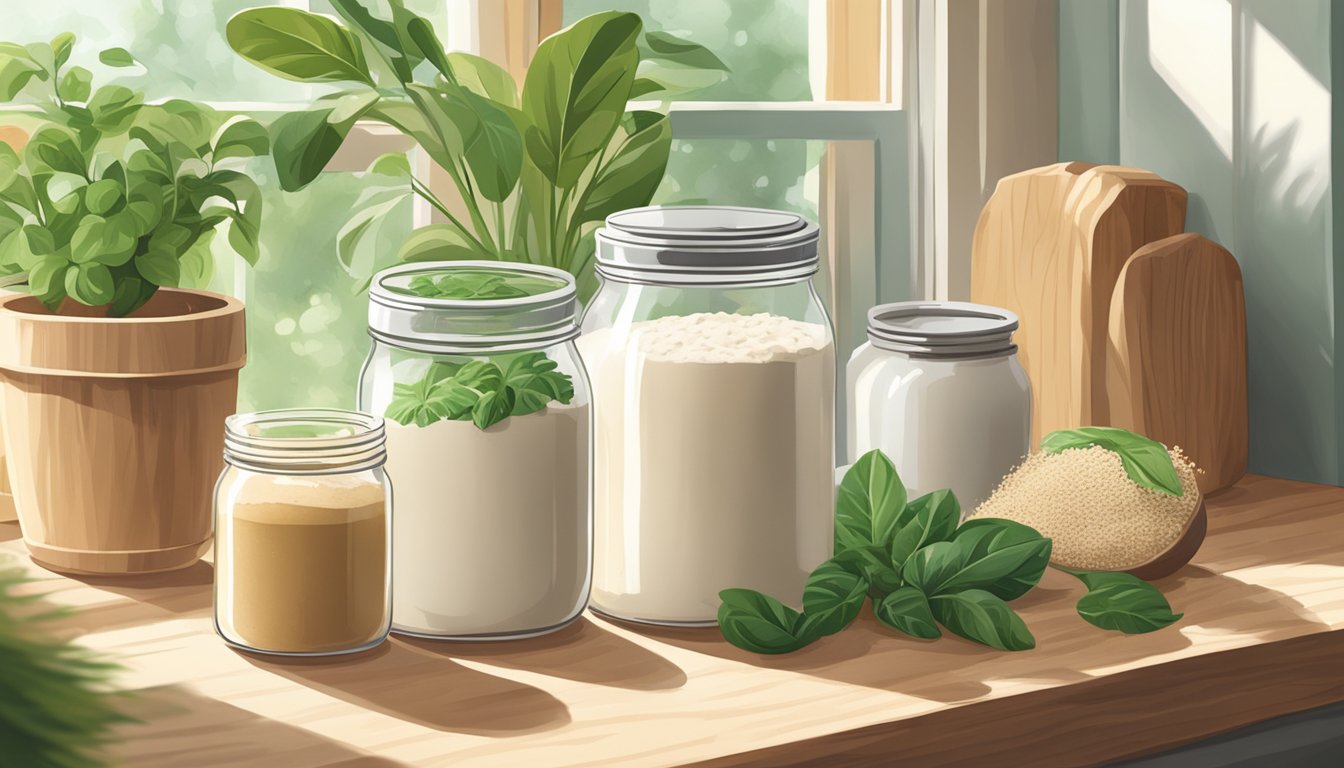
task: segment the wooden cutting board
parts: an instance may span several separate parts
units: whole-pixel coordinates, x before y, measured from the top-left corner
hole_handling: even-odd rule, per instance
[[[1015,336],[1021,360],[1032,386],[1033,443],[1055,429],[1106,423],[1106,343],[1111,294],[1124,263],[1139,246],[1183,231],[1187,195],[1182,188],[1149,172],[1121,166],[1094,166],[1084,163],[1061,163],[1009,176],[1000,181],[978,221],[973,244],[972,300],[1010,309],[1020,315],[1021,327]]]
[[[1242,276],[1236,260],[1225,248],[1193,232],[1147,244],[1134,253],[1120,274],[1112,299],[1108,327],[1107,376],[1111,425],[1139,432],[1170,446],[1180,446],[1204,473],[1199,478],[1199,489],[1206,494],[1232,486],[1246,472],[1248,445],[1246,331]]]

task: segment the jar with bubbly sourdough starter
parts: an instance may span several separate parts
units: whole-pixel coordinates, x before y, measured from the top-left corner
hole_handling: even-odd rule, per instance
[[[806,577],[832,553],[835,364],[830,321],[810,281],[817,268],[818,228],[795,214],[748,208],[689,206],[633,209],[612,215],[597,233],[597,271],[604,281],[585,313],[579,347],[593,381],[595,409],[595,546],[593,608],[614,617],[657,624],[715,624],[720,590],[736,586],[763,591],[799,607]]]
[[[1018,362],[1012,336],[1019,319],[1009,310],[963,302],[904,302],[876,306],[868,312],[868,341],[855,350],[848,364],[848,462],[873,449],[880,449],[892,460],[911,498],[944,488],[952,489],[967,517],[1030,450],[1030,396],[1027,376]]]
[[[394,525],[393,632],[439,639],[485,640],[536,635],[559,629],[578,617],[589,597],[591,543],[589,394],[586,375],[574,349],[576,301],[574,278],[561,270],[530,264],[464,261],[411,263],[379,272],[370,290],[369,331],[374,340],[358,387],[361,408],[386,417],[389,472],[397,479],[398,507]]]
[[[225,641],[244,650],[287,655],[325,655],[354,652],[373,647],[387,638],[390,620],[390,545],[391,487],[384,473],[384,430],[382,418],[328,408],[239,414],[226,419],[225,468],[215,488],[215,624]]]

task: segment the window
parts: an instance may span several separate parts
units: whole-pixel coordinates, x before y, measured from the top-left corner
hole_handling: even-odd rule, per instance
[[[508,67],[520,81],[538,41],[590,12],[614,9],[639,12],[650,28],[686,34],[717,52],[733,70],[727,78],[697,92],[695,100],[671,104],[674,150],[657,203],[701,201],[791,209],[821,222],[825,257],[818,285],[833,313],[844,356],[863,339],[865,310],[875,302],[924,295],[922,267],[912,257],[905,84],[916,0],[409,0],[407,5],[430,20],[449,48],[482,54]],[[362,173],[380,153],[411,150],[405,138],[376,124],[360,124],[317,182],[299,193],[281,193],[266,160],[255,169],[267,194],[260,263],[246,270],[220,237],[214,270],[196,286],[239,295],[248,305],[250,365],[243,370],[239,406],[243,411],[300,404],[349,407],[367,345],[365,296],[360,281],[344,273],[335,257],[338,232],[353,211],[381,190],[379,177]],[[19,42],[48,39],[65,30],[77,33],[75,62],[94,70],[96,83],[121,81],[145,91],[149,100],[184,97],[267,120],[321,95],[321,88],[286,81],[261,71],[234,54],[224,39],[224,24],[235,11],[261,4],[286,5],[330,13],[328,0],[219,0],[209,3],[169,3],[162,0],[47,0],[42,12],[11,17],[2,37]],[[390,214],[380,233],[377,265],[389,265],[412,226],[432,220],[428,206],[408,201]],[[116,70],[98,65],[96,52],[110,46],[124,46],[146,65],[144,70]]]

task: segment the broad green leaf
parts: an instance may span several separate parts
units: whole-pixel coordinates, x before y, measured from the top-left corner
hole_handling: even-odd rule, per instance
[[[89,306],[101,306],[110,303],[114,296],[114,285],[111,273],[107,266],[95,262],[79,264],[66,271],[65,278],[66,293],[77,301]]]
[[[993,524],[986,521],[970,529],[963,536],[961,530],[952,540],[930,544],[914,552],[901,568],[902,577],[929,597],[971,589],[981,589],[1004,599],[1013,599],[1022,595],[1038,582],[1049,560],[1051,541],[1036,534],[1033,538],[1018,539],[1015,527],[999,533],[990,530]]]
[[[231,47],[244,58],[264,69],[287,79],[302,81],[355,81],[374,85],[358,40],[350,31],[329,18],[294,8],[276,7],[261,7],[244,10],[233,16],[226,25],[226,37]]]
[[[73,134],[59,126],[48,124],[38,129],[30,139],[24,149],[27,165],[35,175],[46,173],[62,172],[74,174],[87,178],[87,161]]]
[[[633,81],[631,92],[629,98],[635,100],[647,95],[664,90],[664,86],[654,79],[647,77],[638,77]]]
[[[541,410],[554,400],[567,405],[572,401],[574,394],[573,382],[570,376],[556,370],[558,363],[541,352],[526,352],[518,354],[509,360],[502,370],[505,384],[516,393],[515,402],[511,415],[523,415]]]
[[[212,230],[207,230],[179,257],[179,287],[198,289],[207,288],[214,271],[214,261],[210,246],[216,233]]]
[[[720,58],[708,49],[694,42],[663,31],[653,31],[645,33],[643,51],[645,58],[659,59],[694,68],[715,70],[726,72],[730,69]]]
[[[107,135],[116,135],[127,131],[136,117],[143,104],[143,95],[119,85],[105,85],[95,91],[87,104],[92,116],[92,126]]]
[[[75,34],[68,32],[64,32],[57,35],[51,40],[50,45],[53,56],[54,69],[62,67],[68,62],[75,40]]]
[[[414,69],[424,59],[417,47],[412,43],[404,30],[400,30],[396,23],[373,16],[359,0],[330,0],[334,10],[351,28],[363,32],[379,55],[388,62],[400,83],[412,82]],[[394,0],[391,5],[394,14],[404,25],[410,14],[398,0]]]
[[[412,174],[409,157],[406,153],[398,152],[390,152],[379,156],[370,164],[366,172],[368,173],[405,179]]]
[[[337,239],[338,261],[346,272],[361,283],[370,279],[381,264],[380,260],[389,254],[390,233],[401,229],[400,224],[410,217],[409,207],[411,194],[409,187],[370,187],[363,191],[353,207],[354,213],[338,232]]]
[[[780,654],[795,651],[813,642],[821,636],[815,625],[809,625],[804,615],[784,605],[774,598],[751,590],[741,589],[725,589],[719,593],[722,601],[717,615],[720,632],[727,641],[738,647],[751,652],[763,654]]]
[[[50,175],[46,182],[45,193],[47,200],[51,202],[53,207],[63,213],[71,213],[79,206],[78,192],[88,186],[88,180],[80,173],[75,173],[60,171]]]
[[[479,195],[492,202],[502,202],[517,184],[523,157],[522,138],[506,108],[453,84],[435,88],[412,83],[407,89],[422,111],[430,116],[430,123],[439,141],[450,153],[462,155],[470,168]]]
[[[1011,651],[1029,650],[1035,647],[1035,641],[1023,620],[1003,600],[984,590],[973,589],[955,593],[931,596],[929,600],[931,611],[939,623],[958,636],[996,648]]]
[[[85,194],[85,204],[91,213],[102,215],[109,213],[123,201],[123,191],[119,182],[105,178],[88,185]]]
[[[804,588],[803,603],[806,616],[821,635],[829,635],[840,631],[850,624],[858,615],[868,594],[869,584],[862,568],[838,559],[832,559],[822,564],[811,573]]]
[[[176,287],[180,280],[180,273],[179,252],[165,245],[156,246],[151,242],[148,250],[135,256],[134,261],[136,271],[146,280],[156,286]]]
[[[83,264],[96,261],[103,248],[103,242],[105,221],[101,216],[89,215],[82,218],[70,241],[70,256],[72,261],[77,264]]]
[[[1183,495],[1182,485],[1167,449],[1160,443],[1127,430],[1109,427],[1082,427],[1082,428],[1052,432],[1041,441],[1041,449],[1048,453],[1055,454],[1067,449],[1099,446],[1117,454],[1131,480],[1140,486],[1175,496]]]
[[[55,308],[65,296],[65,274],[72,266],[66,257],[58,253],[43,255],[29,271],[28,283],[33,294],[51,309]]]
[[[988,558],[992,566],[1000,568],[1007,563],[1017,562],[1018,565],[989,583],[977,585],[1003,599],[1010,601],[1022,596],[1036,586],[1048,565],[1053,543],[1033,528],[1010,520],[982,517],[969,519],[956,530],[953,540],[968,550],[968,561],[975,562]],[[974,576],[977,572],[972,570],[966,577]]]
[[[98,263],[111,267],[118,267],[128,262],[133,255],[138,244],[137,225],[129,214],[124,210],[106,218],[102,230],[102,247],[95,259]]]
[[[276,119],[271,127],[271,142],[273,155],[281,188],[286,191],[297,191],[313,181],[339,149],[354,122],[360,115],[356,114],[341,122],[333,123],[327,120],[335,107],[325,107],[312,110],[288,113]]]
[[[269,137],[264,127],[256,121],[249,118],[237,117],[232,119],[219,130],[213,141],[212,160],[216,162],[231,157],[245,158],[266,155],[269,151]]]
[[[512,388],[506,387],[483,392],[472,409],[472,420],[478,428],[483,430],[507,418],[512,412],[515,404],[516,394]]]
[[[105,65],[113,67],[130,67],[135,65],[136,61],[132,54],[124,48],[118,47],[113,47],[102,50],[99,54],[99,61]]]
[[[453,261],[483,259],[490,259],[490,254],[484,252],[451,224],[432,224],[414,230],[404,243],[398,254],[398,260],[402,262],[433,261]]]
[[[885,595],[901,587],[904,583],[899,570],[892,562],[888,548],[874,545],[846,549],[837,553],[833,559],[851,567],[857,567],[862,570],[876,594]]]
[[[899,569],[915,551],[931,543],[950,540],[957,528],[960,518],[960,508],[954,494],[950,490],[944,489],[920,497],[910,502],[901,517],[902,523],[893,539],[890,550],[893,564]]]
[[[619,125],[629,95],[639,57],[635,42],[643,25],[638,14],[611,12],[590,15],[540,43],[526,75],[521,103],[529,125],[524,136],[527,154],[549,181],[562,188],[573,188],[593,158],[607,145]]]
[[[231,221],[229,226],[228,241],[233,250],[254,267],[260,259],[260,239],[264,200],[264,196],[254,180],[249,176],[232,170],[217,170],[205,177],[206,183],[219,186],[228,192],[236,203],[236,209],[225,211]]]
[[[394,17],[400,9],[402,18],[394,20],[403,39],[409,39],[422,56],[433,64],[442,76],[451,81],[455,78],[441,42],[428,21],[404,10],[400,0],[393,0]]]
[[[508,107],[519,108],[520,103],[517,85],[510,73],[499,65],[485,58],[467,53],[453,52],[447,54],[447,60],[456,79],[461,86],[481,96]]]
[[[0,52],[0,101],[12,101],[29,83],[34,76],[45,75],[41,67],[27,57],[26,52],[22,57]]]
[[[85,102],[90,98],[91,92],[92,74],[90,70],[80,66],[74,66],[67,69],[62,75],[56,91],[63,101],[72,102]]]
[[[1088,622],[1103,629],[1116,630],[1129,634],[1147,633],[1170,625],[1182,618],[1183,614],[1173,613],[1169,603],[1156,587],[1130,574],[1121,572],[1070,572],[1087,586],[1089,591],[1077,604],[1077,613]]]
[[[903,587],[874,602],[873,613],[882,624],[915,637],[925,639],[934,639],[940,637],[941,633],[936,624],[927,599],[922,592],[913,587]]]
[[[116,277],[114,296],[108,310],[109,315],[115,317],[124,317],[147,302],[157,289],[156,286],[134,275],[124,275]]]
[[[633,121],[630,127],[636,129],[626,136],[613,156],[599,168],[583,199],[584,205],[579,214],[579,221],[603,221],[608,215],[624,209],[648,204],[662,180],[671,149],[672,137],[670,122],[666,116],[655,112],[631,112]]]
[[[131,137],[140,139],[146,146],[160,155],[171,171],[188,158],[198,158],[206,152],[222,121],[221,115],[215,110],[207,106],[179,99],[172,99],[158,105],[149,105],[142,108],[130,133]]]
[[[845,474],[838,491],[835,519],[835,551],[872,545],[887,547],[895,532],[906,501],[906,492],[890,460],[880,450],[873,450],[860,457]]]
[[[0,141],[0,190],[6,190],[19,174],[20,159],[12,147],[4,141]]]

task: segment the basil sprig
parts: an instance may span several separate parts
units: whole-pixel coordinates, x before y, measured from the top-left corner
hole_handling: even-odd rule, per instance
[[[919,639],[937,639],[944,629],[966,639],[1003,650],[1015,651],[1035,648],[1035,640],[1021,617],[1008,604],[1034,589],[1048,566],[1053,543],[1030,526],[997,518],[973,518],[959,525],[960,507],[952,491],[940,490],[907,502],[907,493],[891,461],[878,450],[862,456],[843,478],[837,498],[835,522],[836,555],[812,572],[805,585],[801,613],[772,597],[747,589],[723,589],[718,617],[721,633],[728,642],[749,651],[765,654],[790,653],[843,629],[857,617],[866,599],[871,600],[875,618],[885,626]],[[1070,573],[1090,587],[1076,608],[1082,617],[1098,627],[1132,633],[1154,631],[1179,619],[1159,592],[1144,581],[1123,573]]]
[[[482,430],[513,415],[522,415],[539,411],[552,401],[569,404],[574,396],[573,382],[569,376],[556,370],[558,364],[541,352],[528,352],[515,355],[497,362],[473,360],[463,364],[440,362],[433,363],[423,378],[415,382],[394,384],[393,399],[385,411],[386,417],[404,425],[427,426],[441,420],[469,420]]]
[[[1116,453],[1131,480],[1140,486],[1178,497],[1183,495],[1182,485],[1166,447],[1154,440],[1123,429],[1110,427],[1084,427],[1076,429],[1061,430],[1050,433],[1041,441],[1041,450],[1053,455],[1068,449],[1098,446]]]

